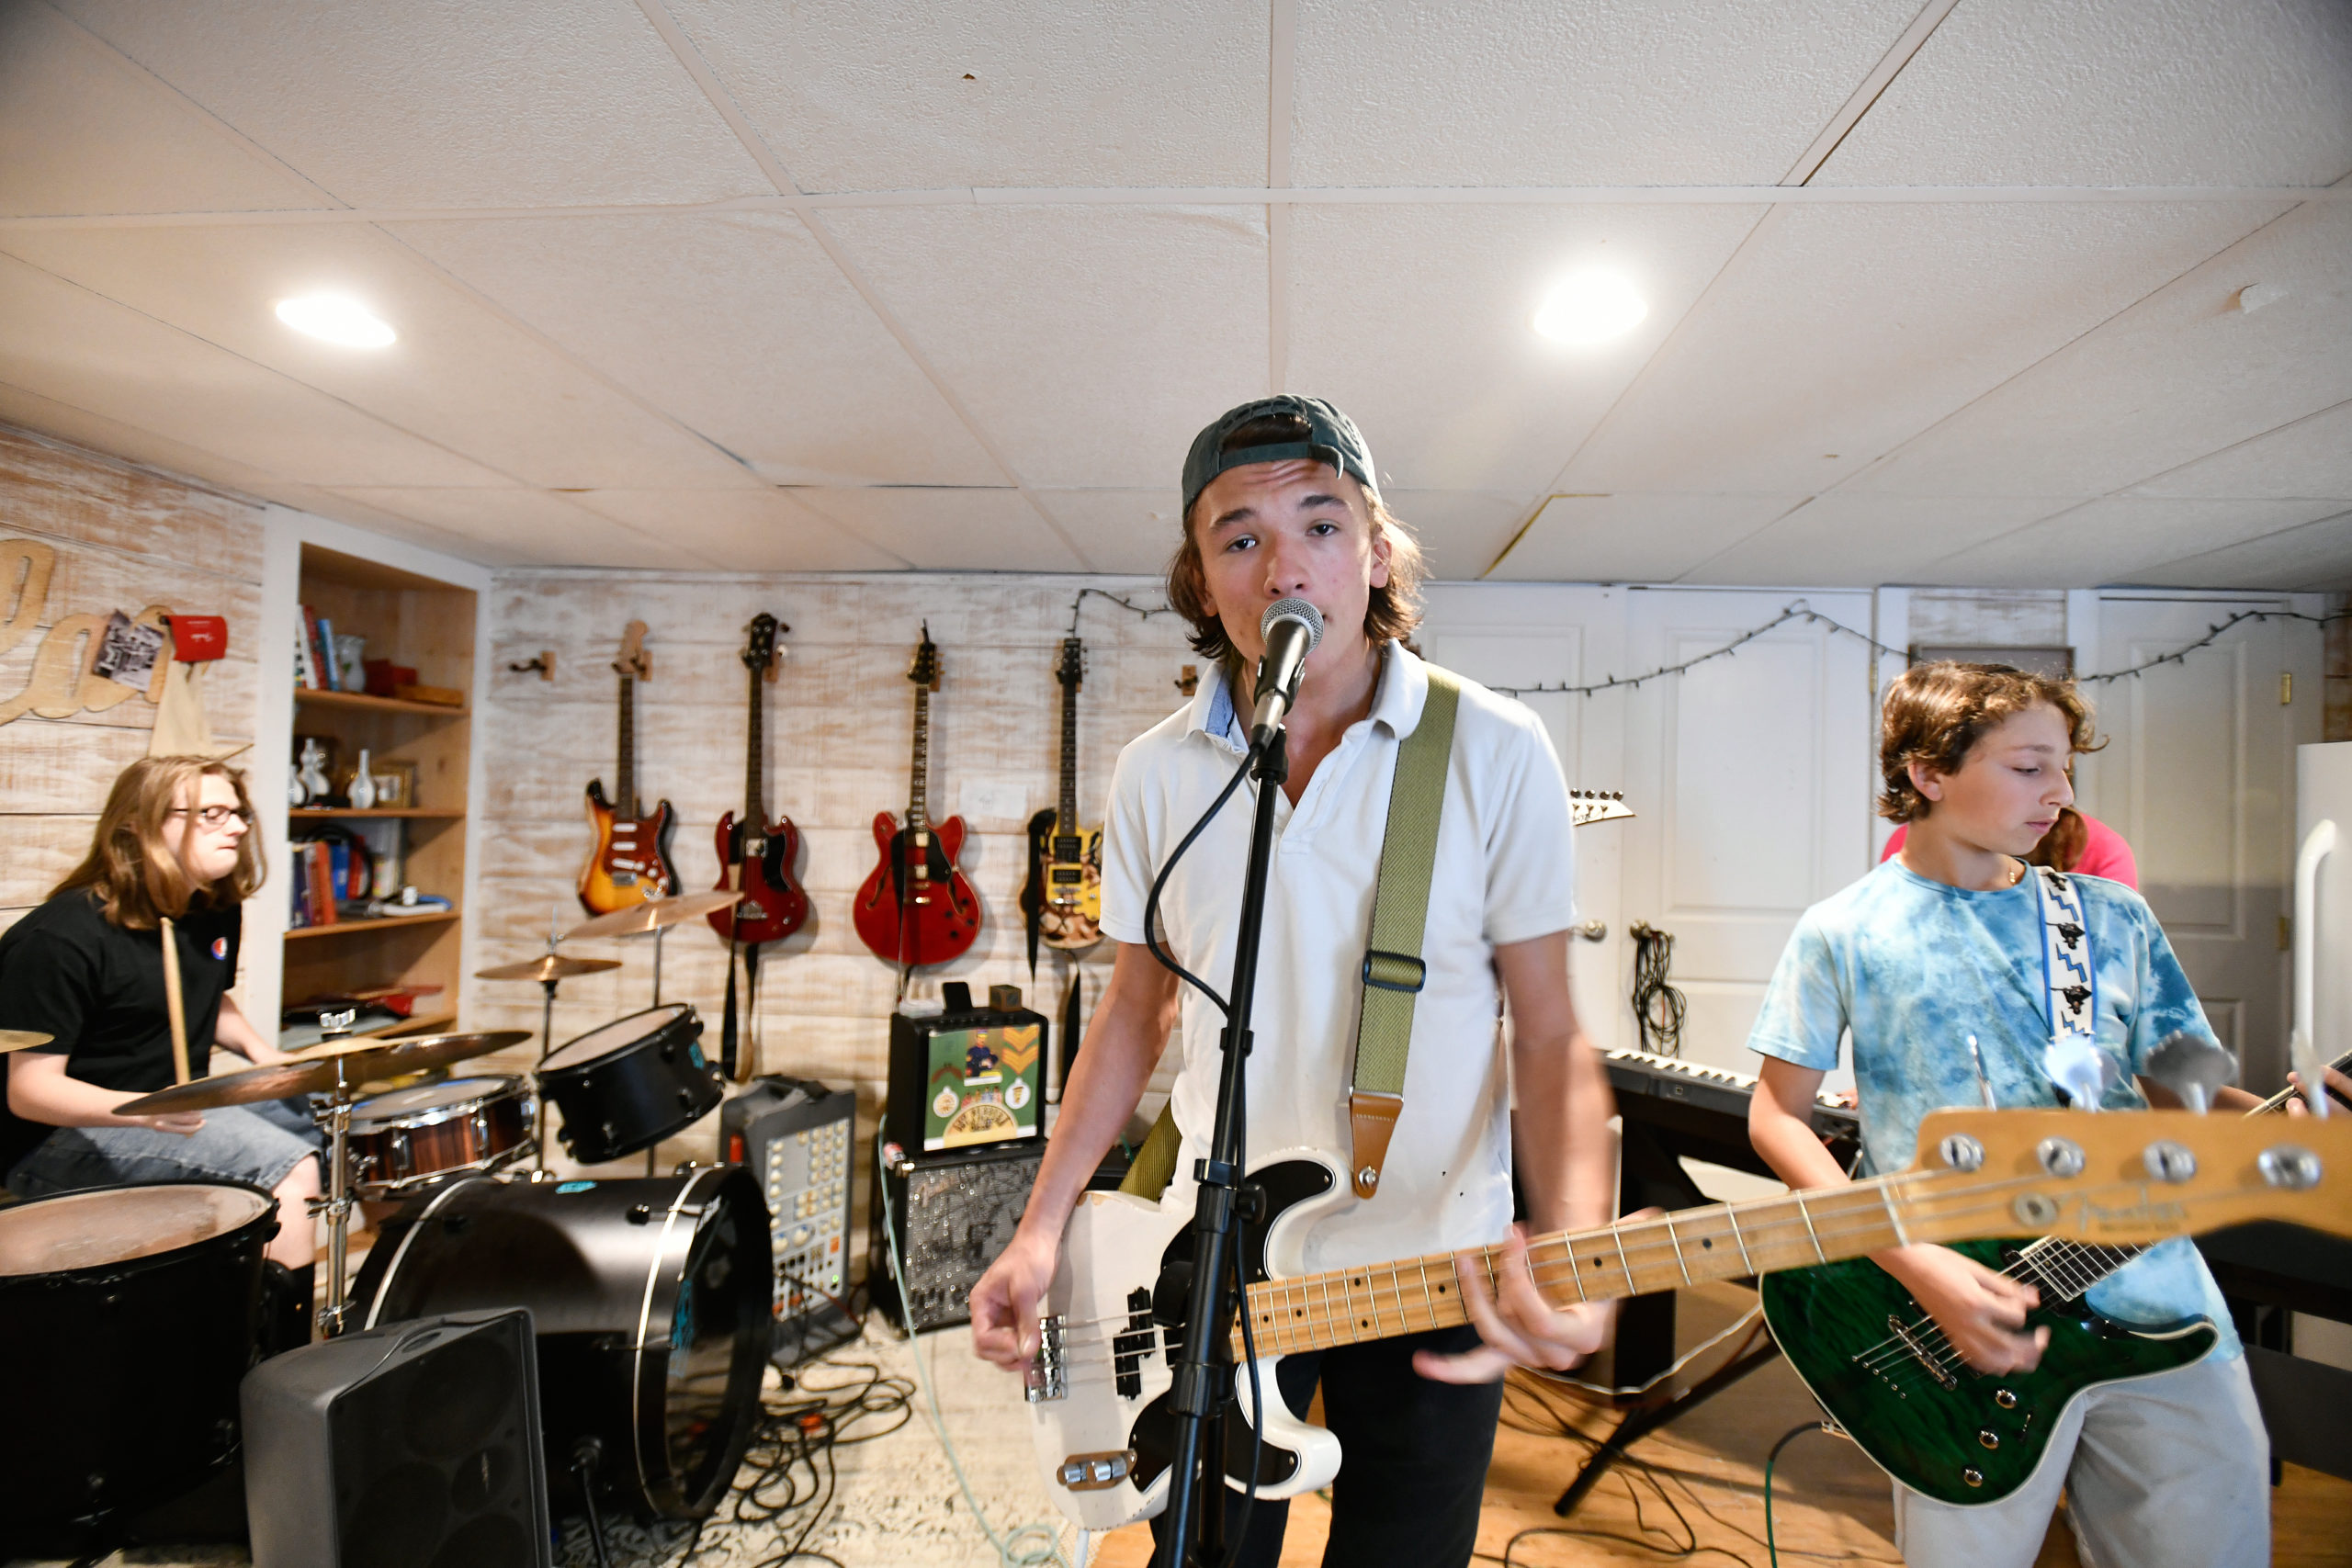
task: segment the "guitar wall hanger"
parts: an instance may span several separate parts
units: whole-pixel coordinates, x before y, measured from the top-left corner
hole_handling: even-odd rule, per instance
[[[519,663],[509,663],[506,667],[508,671],[520,674],[537,672],[543,682],[550,682],[554,680],[556,654],[551,649],[542,651],[530,661]]]

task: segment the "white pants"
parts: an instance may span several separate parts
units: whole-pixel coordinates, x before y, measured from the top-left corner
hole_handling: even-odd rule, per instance
[[[2244,1359],[2207,1359],[2155,1377],[2102,1385],[2076,1397],[2064,1413],[2040,1467],[2022,1488],[1996,1503],[1967,1506],[1946,1505],[1895,1484],[1894,1491],[1897,1549],[1910,1568],[2031,1568],[2064,1486],[2068,1492],[2068,1514],[2086,1568],[2261,1568],[2270,1561],[2269,1446]]]

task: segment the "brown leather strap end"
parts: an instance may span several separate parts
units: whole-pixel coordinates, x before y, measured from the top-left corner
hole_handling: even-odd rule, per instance
[[[1352,1152],[1351,1183],[1355,1196],[1362,1201],[1374,1197],[1396,1120],[1404,1104],[1402,1096],[1357,1090],[1350,1094],[1350,1111]]]

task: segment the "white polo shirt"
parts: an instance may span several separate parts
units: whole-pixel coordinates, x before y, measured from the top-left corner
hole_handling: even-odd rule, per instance
[[[1571,810],[1559,764],[1541,722],[1523,705],[1464,680],[1457,715],[1422,953],[1428,975],[1416,1009],[1403,1109],[1374,1198],[1346,1201],[1308,1234],[1305,1267],[1312,1270],[1377,1262],[1498,1240],[1511,1219],[1507,1079],[1497,1025],[1500,1006],[1492,947],[1564,931],[1573,924]],[[1373,707],[1318,767],[1295,807],[1279,796],[1248,1070],[1247,1156],[1253,1167],[1288,1147],[1320,1148],[1346,1167],[1351,1145],[1347,1111],[1370,918],[1398,743],[1419,725],[1429,686],[1423,662],[1393,642],[1385,644]],[[1125,747],[1116,764],[1105,824],[1102,929],[1117,942],[1141,943],[1149,887],[1167,856],[1227,783],[1247,748],[1225,681],[1211,679],[1191,703]],[[1221,990],[1229,985],[1256,785],[1246,783],[1182,860],[1161,899],[1162,931],[1177,960]],[[1184,1138],[1176,1180],[1188,1185],[1215,1122],[1223,1014],[1186,985],[1173,1113]]]

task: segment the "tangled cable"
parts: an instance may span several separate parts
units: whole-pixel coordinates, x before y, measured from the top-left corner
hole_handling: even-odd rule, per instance
[[[1687,1003],[1683,994],[1668,983],[1674,938],[1671,933],[1637,921],[1629,928],[1635,946],[1634,969],[1631,1000],[1645,1051],[1660,1056],[1679,1057]]]

